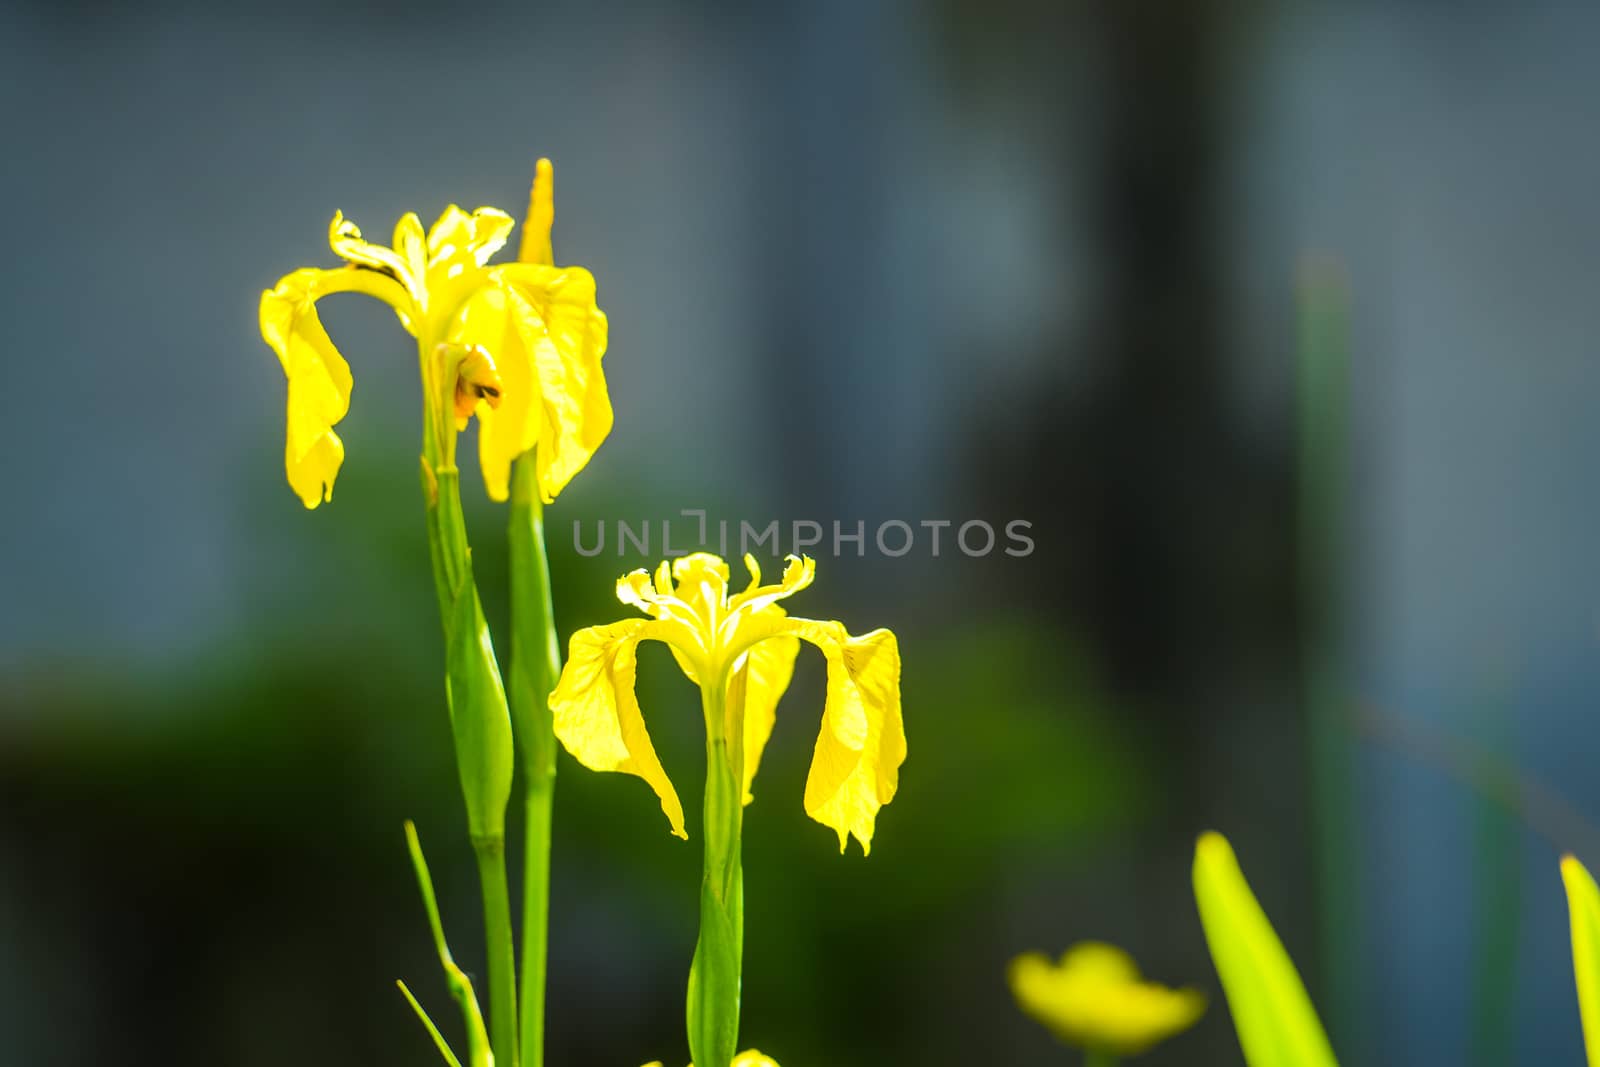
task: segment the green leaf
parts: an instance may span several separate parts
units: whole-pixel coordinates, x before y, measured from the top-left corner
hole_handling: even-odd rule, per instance
[[[1298,973],[1245,880],[1229,842],[1219,834],[1209,831],[1198,839],[1193,875],[1196,899],[1210,952],[1222,982],[1244,1056],[1250,1067],[1335,1067],[1336,1059]]]
[[[430,928],[449,991],[460,1007],[467,1034],[470,1067],[493,1067],[495,1061],[487,1031],[470,979],[455,963],[447,945],[431,879],[414,824],[407,820],[405,827],[409,849]],[[423,1017],[441,1049],[450,1057],[449,1050],[414,1000],[413,1005]],[[411,999],[408,989],[405,994]]]
[[[469,552],[454,595],[447,635],[447,692],[459,774],[468,815],[470,832],[476,840],[503,839],[505,811],[511,792],[514,761],[512,732],[506,696],[473,577]]]
[[[1600,1065],[1600,890],[1586,868],[1574,856],[1568,855],[1561,860],[1561,870],[1569,902],[1573,964],[1588,1063],[1593,1067]]]
[[[434,1041],[449,1067],[461,1067],[459,1061],[433,1022],[402,980],[397,980],[396,984]]]

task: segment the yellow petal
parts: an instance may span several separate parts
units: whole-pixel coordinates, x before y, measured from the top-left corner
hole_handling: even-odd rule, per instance
[[[844,852],[848,835],[854,835],[869,854],[878,809],[892,800],[898,785],[898,770],[907,755],[900,696],[900,659],[896,637],[884,628],[858,637],[851,636],[840,623],[787,618],[773,625],[775,632],[789,633],[817,646],[827,658],[827,695],[821,727],[805,789],[805,809],[812,818],[835,829]]]
[[[673,559],[671,567],[675,596],[688,605],[706,626],[711,626],[723,612],[727,599],[729,568],[723,558],[711,553],[697,552]]]
[[[1246,881],[1231,846],[1219,833],[1207,832],[1198,839],[1193,872],[1194,890],[1208,946],[1222,983],[1246,1061],[1252,1067],[1332,1067],[1336,1062],[1319,1020],[1297,972]]]
[[[739,1053],[731,1062],[729,1067],[779,1067],[775,1060],[762,1054],[759,1050],[752,1049]],[[652,1063],[644,1065],[644,1067],[662,1067],[661,1061],[653,1061]],[[693,1067],[693,1063],[688,1066]]]
[[[409,276],[420,283],[426,278],[428,259],[426,236],[419,218],[414,212],[407,212],[397,221],[393,234],[393,248],[405,265]]]
[[[549,699],[556,736],[574,757],[591,770],[630,773],[642,778],[655,791],[675,835],[687,839],[682,805],[655,752],[647,732],[635,692],[637,644],[644,639],[662,639],[660,623],[641,619],[585,629],[574,634],[559,682]]]
[[[457,367],[454,391],[454,410],[457,431],[465,429],[466,422],[481,403],[492,409],[498,407],[503,389],[503,383],[488,351],[480,346],[468,346]]]
[[[507,316],[507,294],[498,287],[487,287],[469,299],[462,313],[456,336],[461,343],[482,347],[492,354],[501,380],[500,404],[494,411],[480,413],[479,456],[488,496],[501,502],[509,498],[511,463],[536,443],[540,398],[532,364],[523,347],[521,336]]]
[[[1048,1027],[1064,1042],[1088,1049],[1124,1056],[1134,1055],[1192,1026],[1204,1012],[1205,996],[1194,989],[1172,989],[1156,983],[1142,981],[1133,959],[1120,949],[1103,943],[1085,942],[1070,948],[1057,965],[1036,952],[1014,958],[1008,969],[1008,980],[1020,1009]]]
[[[491,288],[473,298],[464,314],[456,341],[485,345],[494,355],[507,386],[501,409],[483,419],[479,456],[491,498],[503,501],[508,494],[510,464],[522,453],[536,446],[536,468],[542,499],[549,504],[593,454],[612,427],[612,411],[601,365],[607,338],[607,319],[594,303],[594,278],[581,268],[557,269],[514,263],[488,271]]]
[[[1586,868],[1572,855],[1562,857],[1561,870],[1569,905],[1573,965],[1588,1064],[1592,1067],[1600,1067],[1600,889]]]
[[[415,295],[416,279],[411,278],[406,260],[393,249],[366,241],[357,225],[337,211],[330,224],[329,239],[331,249],[337,255],[353,264],[388,273]]]
[[[344,455],[343,445],[332,429],[347,413],[353,384],[350,368],[323,328],[314,306],[321,297],[337,292],[356,291],[380,298],[398,309],[409,307],[409,299],[396,282],[373,271],[346,268],[329,271],[308,268],[292,272],[262,294],[258,317],[263,338],[277,355],[288,380],[286,432],[286,471],[289,483],[308,509],[329,498]]]
[[[466,257],[477,266],[483,266],[506,242],[515,222],[506,213],[490,207],[480,207],[470,215],[452,203],[445,210],[427,233],[426,244],[430,273],[459,258]]]
[[[730,700],[735,693],[743,693],[743,732],[745,741],[743,764],[743,802],[748,805],[753,800],[752,783],[775,722],[776,707],[791,681],[800,641],[793,636],[781,634],[756,643],[745,655],[729,688]],[[782,615],[781,609],[774,607],[766,610]]]
[[[536,175],[530,190],[529,202],[518,257],[520,262],[548,265],[553,265],[551,230],[553,223],[553,167],[548,159],[541,158],[536,165]]]
[[[1141,977],[1139,969],[1131,955],[1119,947],[1107,943],[1090,941],[1077,943],[1062,954],[1058,966],[1061,970],[1080,978],[1101,983],[1122,983],[1137,982]]]

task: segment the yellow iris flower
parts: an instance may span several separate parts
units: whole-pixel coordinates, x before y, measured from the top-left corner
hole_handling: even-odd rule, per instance
[[[261,296],[260,332],[279,357],[288,381],[286,468],[289,484],[309,509],[329,498],[345,453],[334,426],[347,414],[353,382],[349,365],[321,326],[316,302],[333,293],[360,292],[386,302],[418,342],[430,421],[453,415],[459,430],[474,412],[481,420],[480,461],[490,497],[506,500],[511,462],[533,447],[542,499],[551,501],[588,460],[611,429],[612,413],[601,365],[607,342],[607,319],[595,304],[595,282],[587,269],[551,265],[549,231],[553,215],[550,164],[540,160],[522,245],[526,261],[491,266],[488,261],[505,243],[515,223],[507,213],[488,207],[468,213],[451,204],[427,232],[416,215],[408,213],[397,222],[390,247],[366,241],[355,224],[336,213],[328,230],[331,248],[347,265],[335,269],[304,268],[291,272]],[[430,430],[446,462],[454,462],[453,435],[444,426]],[[438,411],[441,395],[454,396],[453,411]]]
[[[1008,970],[1008,980],[1017,1003],[1024,1012],[1050,1029],[1062,1041],[1094,1052],[1120,1056],[1134,1055],[1192,1026],[1202,1015],[1207,1003],[1204,994],[1194,989],[1175,989],[1142,980],[1136,962],[1122,949],[1105,943],[1085,942],[1070,947],[1056,963],[1039,953],[1028,953],[1013,959]]]
[[[728,596],[729,566],[714,554],[698,553],[662,563],[653,578],[642,568],[618,580],[617,597],[651,616],[582,630],[572,636],[566,665],[550,701],[556,735],[572,755],[591,770],[628,772],[644,779],[656,793],[675,835],[686,838],[682,805],[651,744],[635,694],[636,648],[641,640],[666,642],[686,676],[705,690],[726,693],[723,724],[707,722],[708,736],[744,739],[727,749],[747,805],[752,798],[749,789],[774,723],[776,707],[791,678],[800,640],[815,644],[827,659],[827,696],[803,801],[808,815],[838,832],[842,852],[851,834],[869,852],[878,810],[893,798],[906,749],[900,698],[900,659],[895,635],[884,629],[852,637],[841,623],[789,617],[777,603],[812,584],[814,561],[789,556],[780,583],[762,586],[756,560],[744,557],[752,579],[745,592]]]
[[[779,1067],[776,1061],[754,1049],[739,1053],[731,1062],[729,1067]],[[663,1067],[662,1061],[653,1061],[652,1063],[644,1065],[644,1067]],[[693,1063],[688,1066],[693,1067]]]

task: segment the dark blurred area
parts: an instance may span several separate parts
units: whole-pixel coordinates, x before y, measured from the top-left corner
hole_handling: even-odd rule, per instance
[[[0,428],[11,456],[0,553],[0,1063],[233,1065],[439,1062],[393,980],[457,1033],[404,849],[402,820],[418,822],[456,958],[483,974],[477,889],[453,767],[420,497],[415,360],[388,309],[351,299],[321,308],[357,379],[335,500],[308,514],[283,482],[283,375],[255,327],[258,293],[294,267],[332,264],[324,232],[336,208],[378,237],[404,212],[493,203],[521,217],[535,157],[556,161],[556,259],[593,269],[609,319],[613,435],[547,514],[561,632],[625,617],[612,583],[652,557],[574,551],[573,523],[671,521],[678,548],[697,508],[715,520],[866,524],[867,545],[818,546],[818,579],[792,610],[900,635],[909,757],[868,859],[804,816],[800,799],[822,703],[821,657],[803,656],[747,812],[744,1038],[788,1066],[1076,1062],[1013,1006],[1003,975],[1012,955],[1093,938],[1124,945],[1154,979],[1206,988],[1214,1004],[1200,1026],[1141,1059],[1152,1066],[1242,1062],[1189,893],[1190,850],[1203,828],[1228,833],[1348,1063],[1577,1063],[1582,1056],[1556,855],[1596,840],[1597,655],[1600,257],[1593,4],[827,3],[271,7],[0,3],[1,180],[11,236],[0,301],[9,336]],[[550,1062],[573,1067],[687,1062],[682,991],[695,936],[698,840],[676,841],[637,779],[589,773],[563,755],[558,783],[550,967]],[[1328,602],[1308,600],[1300,376],[1307,257],[1336,265],[1349,394],[1309,397],[1348,412],[1324,544]],[[663,651],[645,648],[639,693],[658,751],[691,810],[704,769],[695,695]],[[473,468],[463,488],[485,607],[505,649],[505,510],[485,500]],[[1320,763],[1303,680],[1320,661],[1339,666],[1343,761]],[[871,531],[889,520],[953,522],[941,551],[875,552]],[[1029,521],[1032,555],[957,551],[955,526]],[[1316,829],[1329,803],[1348,818],[1338,853]]]

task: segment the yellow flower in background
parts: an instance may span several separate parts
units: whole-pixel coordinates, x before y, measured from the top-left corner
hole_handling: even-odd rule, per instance
[[[418,343],[430,428],[445,460],[453,463],[454,445],[445,417],[454,417],[458,431],[471,413],[481,418],[480,458],[489,495],[499,501],[507,498],[510,465],[518,455],[536,446],[541,495],[548,503],[584,465],[610,430],[612,415],[601,366],[607,339],[607,320],[595,303],[594,279],[584,268],[554,268],[548,257],[551,218],[551,166],[541,159],[532,197],[535,208],[522,244],[546,251],[539,261],[488,265],[515,226],[510,216],[490,207],[468,213],[451,204],[427,232],[414,213],[400,218],[389,246],[365,241],[359,228],[336,212],[330,225],[329,246],[347,265],[335,269],[304,268],[290,273],[261,295],[261,335],[278,355],[288,382],[286,469],[289,483],[309,509],[329,498],[345,452],[334,427],[348,412],[353,382],[350,368],[322,326],[315,306],[325,295],[357,291],[388,303]]]
[[[1083,942],[1069,948],[1056,963],[1039,953],[1027,953],[1011,961],[1007,977],[1017,1003],[1025,1013],[1050,1029],[1061,1041],[1090,1051],[1120,1056],[1133,1055],[1191,1027],[1202,1016],[1207,1002],[1203,993],[1193,989],[1175,989],[1142,980],[1134,959],[1118,947],[1098,942]]]
[[[776,1061],[756,1050],[752,1049],[739,1053],[731,1062],[729,1067],[779,1067]],[[644,1065],[644,1067],[663,1067],[662,1061],[653,1061],[652,1063]],[[688,1067],[695,1067],[691,1063]]]
[[[842,852],[850,834],[869,852],[877,811],[893,798],[906,749],[900,699],[900,659],[895,635],[884,629],[853,637],[841,623],[789,617],[777,603],[812,584],[814,561],[790,556],[779,584],[762,585],[756,560],[744,557],[752,579],[745,592],[728,596],[728,565],[716,555],[697,553],[662,563],[653,578],[641,569],[618,580],[617,597],[651,616],[583,630],[572,636],[567,663],[550,701],[556,735],[572,755],[590,769],[634,773],[653,787],[676,835],[686,838],[682,805],[651,744],[635,694],[636,652],[640,640],[664,641],[691,682],[726,694],[723,723],[707,723],[708,736],[743,739],[726,752],[749,804],[751,784],[774,723],[776,705],[790,682],[800,640],[815,644],[827,659],[827,696],[803,801],[808,815],[837,831]]]

